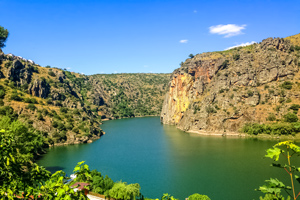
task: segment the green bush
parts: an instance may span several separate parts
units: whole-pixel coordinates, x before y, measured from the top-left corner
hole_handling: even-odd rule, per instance
[[[37,109],[35,105],[31,103],[27,105],[26,108],[33,111]]]
[[[4,99],[5,95],[5,92],[2,88],[0,91],[0,99]]]
[[[189,200],[212,200],[206,195],[204,195],[196,193],[194,194],[189,196],[188,199]]]
[[[21,101],[24,99],[18,95],[20,94],[15,93],[12,93],[10,99],[13,100],[17,101]]]
[[[212,106],[208,106],[207,105],[206,110],[208,114],[213,113],[217,113],[217,112]]]
[[[50,76],[55,77],[56,76],[54,72],[51,70],[49,70],[48,73]]]
[[[274,113],[270,113],[268,117],[267,118],[268,121],[275,121],[276,119],[276,117]]]
[[[293,83],[289,81],[285,81],[284,83],[279,86],[283,88],[285,89],[290,90],[292,89],[292,87]]]
[[[234,56],[233,54],[233,59],[236,61],[240,59],[240,55],[239,54],[235,54]]]
[[[300,107],[300,105],[298,104],[292,104],[289,109],[293,110],[294,113],[297,114]]]
[[[249,97],[250,97],[254,95],[253,91],[249,90],[248,89],[247,94]]]
[[[298,120],[298,118],[296,114],[292,113],[287,113],[287,114],[283,116],[285,122],[297,122]]]

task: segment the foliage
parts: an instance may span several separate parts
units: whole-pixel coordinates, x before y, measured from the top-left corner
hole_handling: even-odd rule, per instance
[[[294,123],[277,123],[267,124],[249,123],[245,124],[241,130],[242,132],[247,133],[252,135],[256,135],[264,133],[266,134],[277,135],[293,135],[300,131],[300,123],[298,122]]]
[[[240,59],[240,55],[238,54],[234,54],[233,57],[234,60],[236,61]]]
[[[290,90],[292,89],[292,87],[293,83],[289,81],[285,81],[284,83],[279,86],[283,88],[285,89]]]
[[[192,58],[195,56],[193,54],[189,54],[189,57]]]
[[[296,114],[292,113],[287,113],[287,114],[283,116],[285,122],[297,122],[298,120],[298,116]]]
[[[288,186],[282,182],[275,178],[270,178],[270,180],[266,180],[266,184],[260,187],[259,188],[258,190],[264,193],[268,194],[268,197],[267,195],[263,198],[260,199],[284,199],[284,198],[281,193],[283,189],[287,193],[288,197],[288,200],[290,196],[291,197],[295,200],[297,199],[300,194],[300,192],[297,194],[295,191],[295,186],[294,182],[296,181],[300,184],[300,177],[296,174],[299,174],[300,170],[300,167],[295,167],[297,166],[292,165],[292,157],[299,156],[300,154],[300,147],[296,145],[289,141],[286,141],[278,143],[271,148],[267,150],[267,154],[264,156],[270,158],[276,162],[271,165],[274,167],[276,167],[281,169],[286,172],[290,178],[291,182],[290,181],[291,186]],[[285,158],[286,162],[283,164],[279,162],[279,157]],[[292,190],[292,194],[288,191]]]
[[[134,184],[129,184],[129,185],[125,182],[120,182],[122,181],[115,183],[113,187],[109,191],[109,195],[110,197],[115,199],[130,200],[135,200],[137,196],[140,196],[140,185],[136,183]]]
[[[10,99],[13,100],[18,101],[22,101],[23,100],[22,97],[20,97],[18,93],[12,93]]]
[[[221,64],[220,69],[224,69],[228,67],[229,61],[230,60],[226,60]]]
[[[209,106],[206,107],[206,111],[208,114],[213,113],[217,113],[217,112],[213,107],[209,105]]]
[[[9,34],[8,30],[1,26],[0,27],[0,48],[6,47],[5,46],[5,44],[4,44]]]
[[[276,117],[274,113],[269,113],[268,117],[267,118],[268,121],[275,121],[276,119]]]
[[[206,195],[204,195],[196,193],[194,194],[189,196],[188,199],[189,200],[210,200],[210,198]]]
[[[92,170],[94,171],[91,171],[91,178],[92,176],[91,183],[91,187],[93,192],[106,195],[109,195],[109,190],[113,187],[114,183],[108,176],[105,176],[105,179],[101,174],[101,173],[96,170]]]
[[[293,110],[294,113],[297,114],[300,107],[300,105],[298,104],[292,104],[289,109]]]
[[[164,193],[162,197],[161,196],[161,200],[179,200],[175,198],[174,197],[167,193]]]

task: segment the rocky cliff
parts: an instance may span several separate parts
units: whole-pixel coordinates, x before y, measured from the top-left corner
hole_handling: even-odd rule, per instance
[[[286,39],[274,38],[267,38],[260,43],[244,47],[240,47],[222,52],[214,52],[199,54],[185,61],[181,66],[172,73],[168,91],[165,97],[161,114],[161,121],[165,124],[173,124],[185,131],[238,131],[246,122],[265,122],[270,114],[275,115],[278,120],[288,112],[291,104],[299,103],[300,89],[299,81],[300,53],[299,44]]]
[[[12,54],[5,54],[0,50],[0,117],[5,115],[13,118],[25,123],[31,129],[38,131],[46,137],[50,144],[73,144],[91,142],[95,139],[99,139],[103,132],[100,127],[101,119],[110,119],[139,116],[152,115],[159,115],[162,106],[163,98],[165,93],[169,75],[167,74],[120,74],[87,76],[48,66],[42,67],[34,63],[34,62]],[[11,110],[12,112],[8,114],[5,110]]]

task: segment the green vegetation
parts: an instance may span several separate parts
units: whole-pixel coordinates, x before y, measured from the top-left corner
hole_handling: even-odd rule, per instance
[[[6,47],[5,46],[5,42],[9,34],[8,30],[1,26],[0,27],[0,48]]]
[[[188,199],[189,200],[210,200],[210,199],[207,195],[203,195],[196,193],[194,194],[189,196]]]
[[[279,86],[283,88],[285,89],[290,90],[292,89],[292,87],[293,83],[289,81],[285,81],[284,83]]]
[[[277,135],[294,135],[299,132],[300,132],[300,123],[298,122],[294,123],[290,123],[278,122],[280,123],[264,124],[252,123],[248,123],[244,125],[241,131],[252,135],[256,135],[264,133],[264,134]]]
[[[295,182],[300,183],[300,178],[299,176],[300,168],[292,164],[292,157],[300,156],[300,147],[296,145],[289,141],[284,141],[286,142],[281,142],[275,145],[271,148],[267,150],[267,155],[264,156],[270,158],[275,162],[271,166],[281,169],[282,172],[287,173],[290,179],[290,186],[288,186],[276,178],[270,178],[270,180],[265,180],[266,184],[260,187],[259,187],[258,191],[265,193],[265,197],[260,197],[260,200],[277,200],[292,199],[296,200],[299,196],[300,192],[298,194],[295,190]],[[283,197],[282,191],[285,191],[287,197]],[[285,162],[282,164],[284,158]]]

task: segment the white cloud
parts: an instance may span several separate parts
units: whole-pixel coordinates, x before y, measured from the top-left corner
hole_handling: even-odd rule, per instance
[[[114,73],[118,73],[118,71],[114,71]]]
[[[68,70],[69,70],[72,68],[70,67],[65,68]]]
[[[148,68],[148,65],[144,65],[144,68]]]
[[[235,24],[231,24],[223,25],[222,24],[218,25],[209,27],[210,33],[214,34],[225,35],[224,38],[235,36],[242,34],[242,30],[245,29],[246,25],[242,25],[240,26]]]
[[[195,10],[192,12],[196,13],[199,11]]]
[[[257,42],[253,41],[251,42],[242,43],[234,46],[232,46],[225,49],[226,50],[233,49],[233,48],[246,46],[251,45]]]
[[[189,41],[185,39],[183,40],[178,41],[181,43],[187,43]]]

